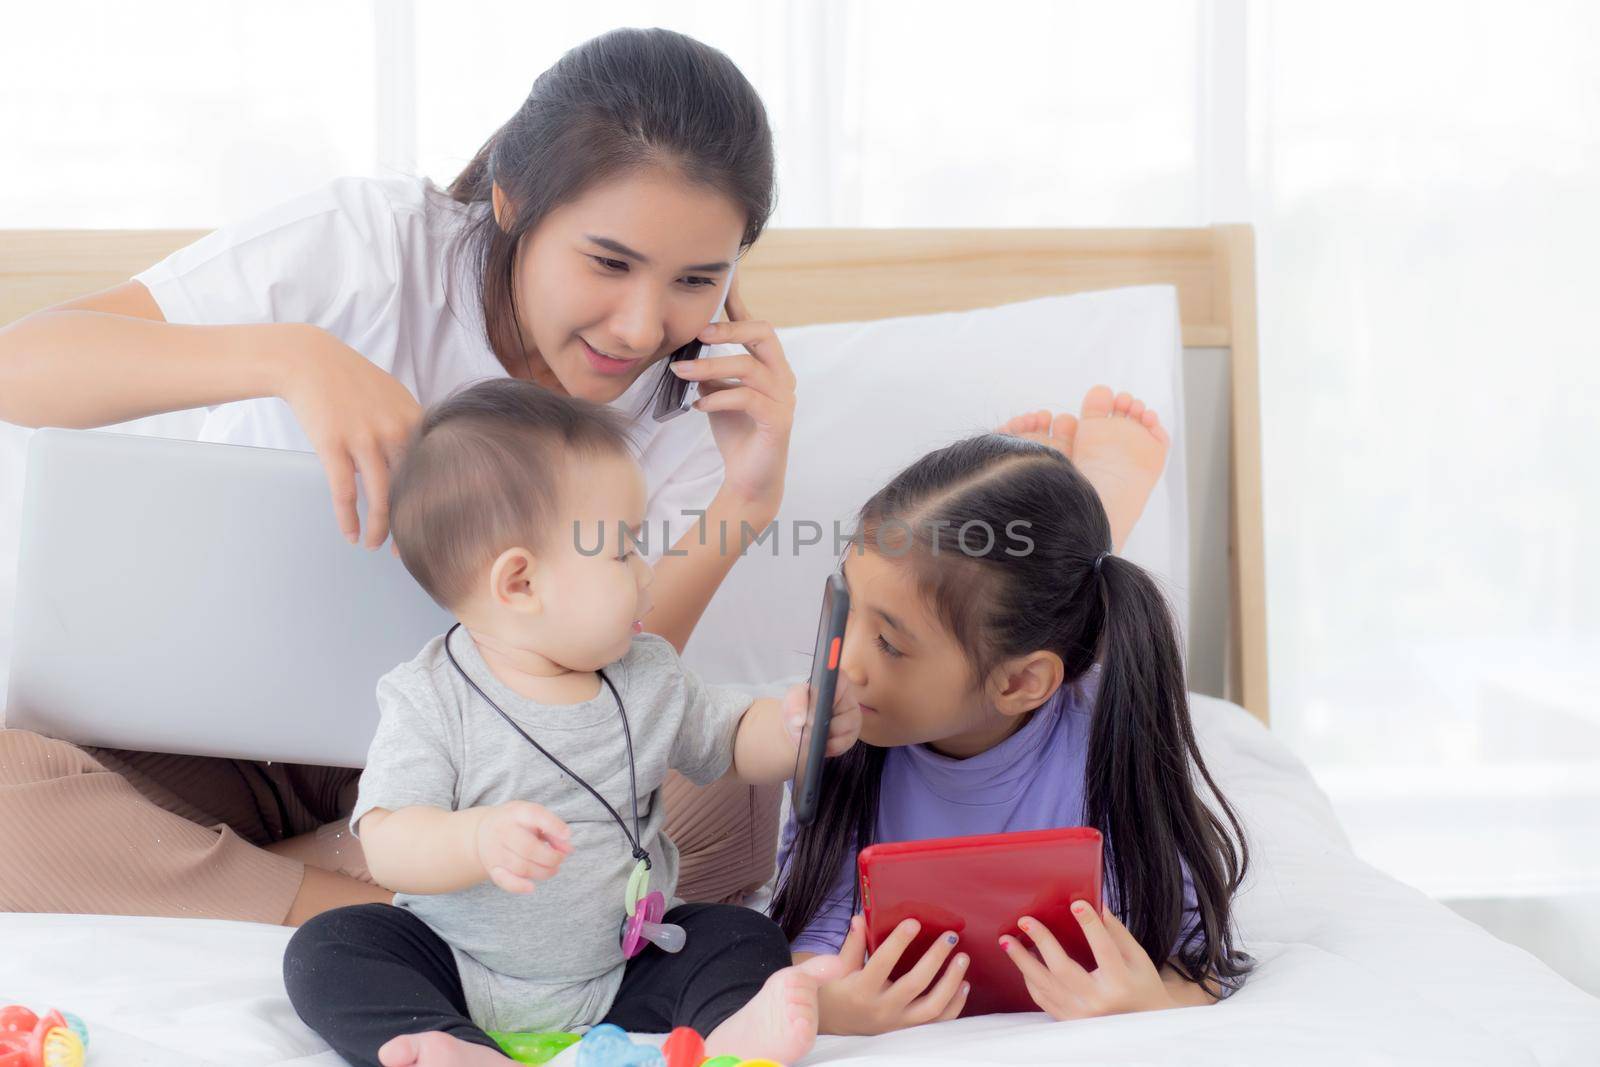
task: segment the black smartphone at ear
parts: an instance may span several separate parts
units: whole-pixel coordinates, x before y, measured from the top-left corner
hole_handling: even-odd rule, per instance
[[[663,372],[668,376],[657,396],[653,412],[654,421],[664,422],[681,415],[691,407],[689,396],[692,382],[679,378],[668,369]],[[704,346],[698,339],[694,339],[673,352],[668,359],[668,364],[698,359],[702,353]],[[731,287],[733,275],[730,271],[719,298],[718,307],[719,314],[725,310],[728,293]]]
[[[808,709],[801,733],[792,793],[793,812],[798,824],[807,825],[814,820],[818,806],[822,773],[835,698],[842,646],[849,610],[849,593],[842,577],[835,572],[827,577],[810,679]]]
[[[664,372],[667,377],[658,393],[653,413],[654,421],[665,422],[682,414],[690,408],[689,391],[692,382],[675,376],[669,369]],[[693,360],[699,357],[704,345],[696,338],[672,353],[667,362],[672,363]]]

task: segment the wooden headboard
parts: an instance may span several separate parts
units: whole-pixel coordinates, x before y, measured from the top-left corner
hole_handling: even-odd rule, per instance
[[[1268,711],[1255,276],[1252,230],[1243,224],[1190,229],[1062,230],[909,230],[825,229],[769,231],[740,265],[741,285],[746,300],[779,326],[863,320],[984,307],[1055,294],[1146,284],[1172,284],[1177,288],[1185,349],[1192,551],[1190,686],[1236,701],[1265,722]],[[133,274],[201,236],[204,231],[0,231],[0,326],[49,305],[125,282]]]

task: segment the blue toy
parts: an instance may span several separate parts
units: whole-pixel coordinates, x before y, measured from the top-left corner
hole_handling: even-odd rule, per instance
[[[611,1024],[601,1024],[588,1031],[578,1046],[577,1067],[665,1067],[665,1061],[659,1049],[635,1044],[625,1031]]]

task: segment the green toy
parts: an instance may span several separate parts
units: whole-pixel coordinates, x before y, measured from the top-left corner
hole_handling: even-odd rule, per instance
[[[527,1033],[490,1031],[489,1036],[494,1039],[508,1057],[521,1063],[532,1064],[543,1064],[553,1059],[563,1051],[581,1040],[581,1035],[568,1032]]]

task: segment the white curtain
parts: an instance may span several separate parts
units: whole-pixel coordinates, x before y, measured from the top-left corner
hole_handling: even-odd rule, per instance
[[[1152,226],[1250,220],[1258,231],[1273,726],[1317,771],[1366,856],[1440,895],[1600,885],[1600,566],[1596,332],[1590,314],[1600,236],[1600,11],[1582,2],[1261,3],[1244,0],[1079,3],[930,0],[625,3],[571,6],[431,0],[243,6],[169,1],[119,7],[77,1],[12,9],[0,47],[0,226],[142,227],[219,225],[340,173],[421,172],[445,182],[522,99],[533,77],[572,44],[615,25],[670,25],[728,51],[762,92],[776,124],[781,170],[779,226]]]

